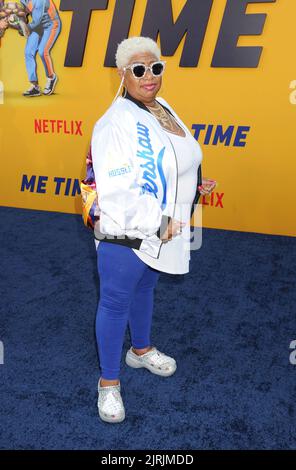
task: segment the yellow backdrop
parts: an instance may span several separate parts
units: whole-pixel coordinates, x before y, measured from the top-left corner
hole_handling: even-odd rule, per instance
[[[238,46],[264,46],[258,68],[214,68],[211,64],[227,0],[214,0],[198,67],[179,67],[184,40],[180,44],[174,56],[163,56],[167,66],[160,95],[166,99],[190,128],[194,125],[207,126],[200,132],[199,141],[203,150],[203,175],[218,180],[218,185],[212,197],[203,198],[203,225],[206,227],[296,236],[295,205],[296,201],[294,185],[296,148],[295,130],[296,114],[296,80],[293,33],[296,13],[296,2],[292,0],[278,0],[274,3],[248,4],[247,13],[267,13],[267,18],[261,35],[239,37]],[[28,85],[24,59],[25,39],[15,31],[9,29],[1,41],[1,79],[3,89],[0,108],[1,118],[1,205],[73,213],[81,213],[80,197],[75,190],[85,171],[85,157],[94,123],[110,105],[119,85],[119,78],[115,68],[103,67],[116,0],[110,0],[107,9],[93,12],[82,67],[65,67],[64,63],[72,16],[71,12],[60,11],[62,32],[52,52],[59,81],[54,95],[28,99],[21,95]],[[136,0],[129,36],[140,35],[147,1]],[[225,129],[234,125],[234,133],[229,146],[219,143],[213,146],[213,137],[217,125]],[[239,126],[249,128],[244,134],[245,147],[232,145]],[[174,19],[178,17],[186,1],[172,0]],[[45,82],[43,66],[38,58],[38,69],[41,85]],[[212,138],[205,144],[205,135],[209,125],[213,126]],[[23,187],[24,181],[31,182],[31,191]]]

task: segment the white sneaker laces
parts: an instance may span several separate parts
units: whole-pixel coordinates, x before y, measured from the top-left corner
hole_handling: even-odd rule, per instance
[[[47,80],[46,84],[45,89],[49,89],[51,84],[52,79],[51,78],[47,78]]]
[[[35,88],[39,90],[39,86],[37,85],[32,84],[31,86],[27,91],[28,93],[34,90]]]
[[[51,82],[55,80],[56,76],[57,75],[53,75],[53,77],[51,78],[47,77],[47,80],[46,84],[45,89],[50,89]]]

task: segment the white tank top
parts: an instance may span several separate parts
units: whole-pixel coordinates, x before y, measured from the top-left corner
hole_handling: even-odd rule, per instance
[[[145,253],[140,252],[139,250],[133,249],[134,253],[143,261],[154,269],[173,274],[184,274],[189,272],[190,248],[190,214],[192,205],[196,191],[197,181],[197,171],[202,159],[202,152],[200,146],[188,129],[185,129],[186,133],[185,138],[164,130],[174,146],[177,161],[178,175],[178,180],[176,202],[175,214],[174,218],[182,221],[186,223],[181,234],[177,235],[171,240],[162,244],[158,258],[154,258]]]

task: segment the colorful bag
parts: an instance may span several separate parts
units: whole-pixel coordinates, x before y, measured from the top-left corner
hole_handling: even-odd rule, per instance
[[[81,181],[80,185],[82,201],[82,216],[85,226],[94,231],[95,224],[99,221],[100,212],[98,202],[98,194],[96,188],[95,176],[93,166],[92,160],[91,145],[86,158],[86,178]]]

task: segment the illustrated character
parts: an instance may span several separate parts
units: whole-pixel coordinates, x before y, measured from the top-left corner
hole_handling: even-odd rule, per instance
[[[0,0],[0,38],[2,38],[3,37],[5,32],[9,25],[8,24],[8,18],[3,8],[4,4],[4,2]]]
[[[20,4],[16,2],[11,2],[5,3],[2,1],[0,1],[0,38],[3,37],[5,32],[9,27],[17,30],[21,35],[28,36],[28,28],[26,25],[28,21],[27,18],[27,13],[24,7]]]
[[[53,63],[50,52],[56,41],[60,33],[61,27],[61,21],[56,7],[53,0],[20,0],[22,5],[26,8],[26,12],[32,16],[32,21],[27,26],[28,31],[26,35],[27,41],[25,49],[25,59],[28,76],[31,86],[23,95],[27,97],[33,97],[40,96],[42,92],[38,82],[36,56],[37,52],[42,60],[45,70],[47,81],[42,93],[45,95],[51,95],[54,91],[58,78],[54,71]]]

